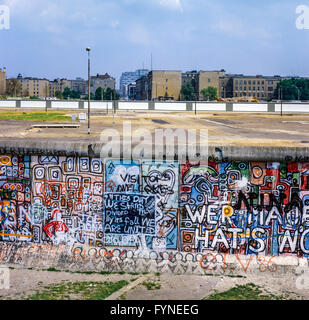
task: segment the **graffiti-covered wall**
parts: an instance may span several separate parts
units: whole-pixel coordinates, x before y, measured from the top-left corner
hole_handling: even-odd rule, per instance
[[[158,251],[174,250],[190,253],[202,253],[212,251],[227,254],[258,255],[276,256],[285,255],[304,257],[309,256],[309,163],[241,162],[237,161],[214,163],[131,161],[82,157],[48,156],[28,156],[0,155],[0,241],[13,243],[22,241],[35,244],[70,245],[80,244],[97,247],[123,247],[132,250],[141,248]]]

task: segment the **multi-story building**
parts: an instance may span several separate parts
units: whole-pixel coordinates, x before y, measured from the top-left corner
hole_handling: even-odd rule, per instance
[[[197,82],[198,72],[195,70],[191,71],[190,71],[183,73],[182,74],[182,86],[189,82],[190,82],[194,89],[196,88]]]
[[[24,97],[34,96],[39,97],[49,97],[50,94],[49,89],[49,80],[44,78],[40,78],[28,77],[23,78],[21,74],[19,74],[17,78],[17,79],[21,86],[20,88],[20,92],[19,94]]]
[[[0,67],[0,95],[5,95],[6,93],[6,69],[4,66],[3,71]]]
[[[136,100],[149,100],[149,96],[148,83],[148,76],[142,76],[142,77],[136,80]]]
[[[67,88],[71,89],[71,81],[66,79],[59,79],[59,78],[52,81],[49,84],[49,89],[50,97],[54,97],[56,96],[56,92],[58,91],[62,93],[63,92],[65,88]]]
[[[217,90],[218,95],[219,95],[220,87],[220,83],[219,81],[220,77],[224,76],[225,74],[225,70],[221,69],[223,70],[217,71],[199,71],[198,76],[197,74],[196,91],[197,97],[201,96],[201,90],[206,89],[209,87],[215,87]]]
[[[101,75],[97,74],[96,76],[92,76],[90,80],[90,87],[91,85],[90,92],[94,94],[97,89],[98,88],[100,87],[105,90],[108,88],[115,90],[115,84],[116,86],[115,78],[111,77],[108,73],[103,74],[105,75]],[[88,93],[88,89],[87,87],[87,91]]]
[[[239,98],[250,99],[255,98],[263,100],[271,99],[273,96],[277,85],[283,78],[278,75],[272,76],[261,76],[263,75],[249,76],[241,74],[236,75],[234,74],[232,75],[226,75],[220,78],[220,88],[219,93],[221,98]]]
[[[132,82],[131,84],[127,85],[128,94],[128,98],[132,100],[135,100],[136,98],[136,82]]]
[[[83,95],[86,95],[88,90],[88,81],[83,79],[79,77],[78,76],[75,80],[71,80],[71,90],[78,92]]]
[[[139,69],[133,72],[123,72],[120,78],[120,94],[122,98],[128,98],[128,85],[129,85],[137,80],[142,77],[148,75],[149,71],[148,69]]]
[[[147,75],[148,81],[148,86],[147,84],[149,94],[148,95],[148,100],[160,100],[162,99],[179,100],[180,96],[181,87],[182,79],[181,71],[176,71],[158,70],[156,71],[152,71]]]

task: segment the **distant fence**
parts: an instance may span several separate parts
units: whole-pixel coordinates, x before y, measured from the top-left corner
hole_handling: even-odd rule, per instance
[[[280,113],[281,111],[287,113],[309,113],[309,103],[266,103],[236,103],[228,102],[224,103],[220,102],[169,102],[139,101],[128,102],[120,101],[91,101],[91,110],[103,111],[114,110],[131,111],[145,110],[175,112],[187,111],[198,112],[264,112]],[[72,110],[77,109],[88,109],[88,101],[78,100],[57,100],[53,101],[49,100],[0,100],[0,108],[18,108],[41,109],[49,109],[53,110],[62,109]]]

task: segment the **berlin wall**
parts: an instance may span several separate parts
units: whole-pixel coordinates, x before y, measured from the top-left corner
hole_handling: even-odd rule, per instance
[[[230,272],[243,271],[252,266],[271,272],[279,267],[278,261],[287,261],[291,265],[307,264],[309,253],[309,162],[293,161],[238,161],[234,160],[218,161],[153,161],[142,159],[138,161],[126,161],[119,159],[105,159],[83,156],[2,154],[0,160],[0,261],[28,265],[61,266],[65,268],[82,269],[188,273]]]

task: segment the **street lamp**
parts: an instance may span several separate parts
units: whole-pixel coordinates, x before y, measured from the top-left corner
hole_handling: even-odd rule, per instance
[[[88,53],[88,134],[90,134],[91,133],[90,128],[90,52],[91,48],[89,47],[87,47],[86,50]]]

